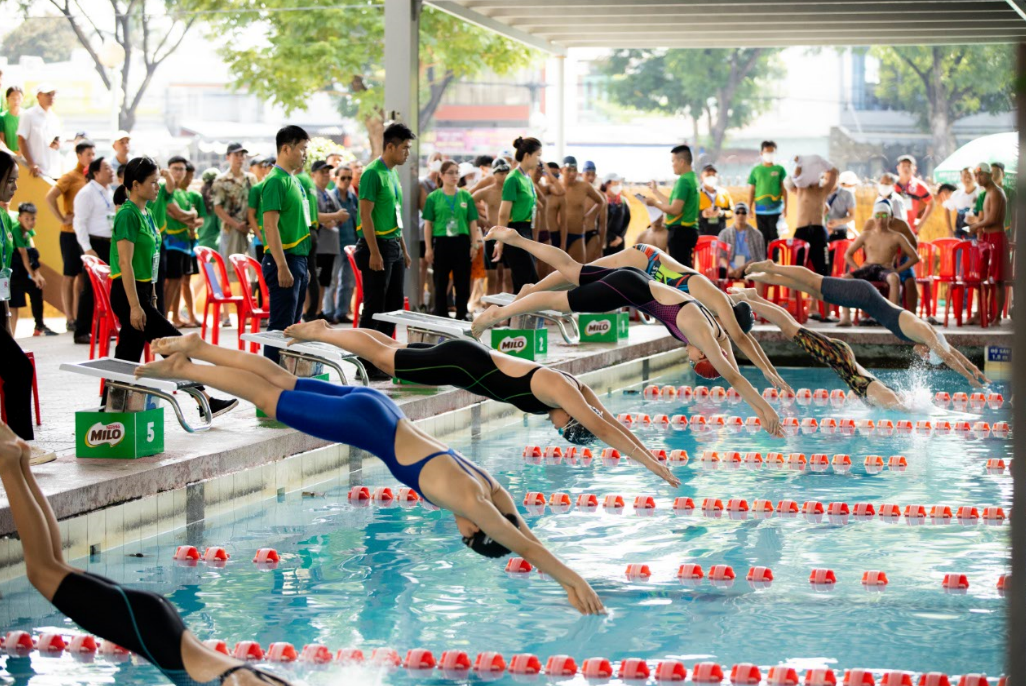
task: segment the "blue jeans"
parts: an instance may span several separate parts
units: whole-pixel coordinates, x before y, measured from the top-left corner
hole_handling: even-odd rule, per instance
[[[285,260],[294,280],[291,288],[283,288],[278,285],[278,268],[270,252],[266,252],[261,263],[264,278],[269,290],[269,309],[270,315],[267,330],[272,331],[282,331],[289,326],[300,321],[305,295],[309,281],[307,256],[285,254]],[[264,356],[277,363],[279,358],[278,348],[264,346]]]
[[[347,256],[343,254],[339,256],[340,267],[338,273],[337,289],[335,294],[336,304],[336,308],[334,312],[334,318],[339,319],[345,316],[349,316],[353,293],[355,286],[355,273],[351,264]]]

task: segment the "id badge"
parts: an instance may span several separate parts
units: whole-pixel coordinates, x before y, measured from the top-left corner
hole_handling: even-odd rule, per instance
[[[396,210],[396,216],[397,228],[401,230],[404,229],[402,214],[402,204],[397,202],[395,206]]]
[[[116,215],[113,213],[107,213],[106,216],[108,228],[113,236],[113,229]]]
[[[0,269],[0,301],[6,301],[10,300],[11,294],[11,280],[12,270],[9,268]]]
[[[302,205],[305,225],[308,229],[312,225],[312,221],[310,211],[310,206],[305,196]]]
[[[735,268],[739,268],[745,265],[746,260],[743,256],[739,255],[735,255],[733,260],[733,264]]]
[[[156,283],[159,273],[160,251],[158,246],[154,253],[151,265],[151,282]]]
[[[446,235],[450,237],[456,236],[459,228],[458,223],[455,218],[450,218],[446,226]]]

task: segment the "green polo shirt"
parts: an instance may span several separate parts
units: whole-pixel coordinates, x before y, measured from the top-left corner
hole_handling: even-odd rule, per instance
[[[110,256],[111,279],[121,278],[121,269],[119,259],[118,242],[124,240],[134,243],[132,262],[136,282],[152,282],[158,267],[160,238],[154,218],[149,210],[140,210],[136,204],[129,199],[118,211],[115,217],[112,233]]]
[[[176,220],[172,217],[167,217],[163,240],[165,248],[188,252],[192,249],[188,226]],[[182,211],[189,212],[192,208],[193,200],[188,192],[177,188],[169,197]]]
[[[248,208],[254,209],[256,221],[259,233],[258,238],[261,244],[265,244],[266,240],[263,229],[263,215],[261,211],[261,197],[264,181],[261,181],[251,187],[248,197]]]
[[[450,237],[460,235],[470,235],[470,222],[477,220],[479,215],[471,194],[464,189],[457,189],[454,195],[446,195],[440,187],[429,194],[426,200],[422,216],[424,220],[432,222],[433,228],[432,235],[436,237]]]
[[[308,173],[305,171],[295,175],[295,177],[303,187],[310,209],[311,224],[314,226],[319,226],[316,195],[316,187]]]
[[[666,227],[677,226],[691,227],[697,225],[699,202],[696,175],[692,170],[679,176],[671,193],[668,204],[672,205],[677,200],[682,200],[684,204],[681,213],[677,215],[666,215]]]
[[[360,180],[358,199],[372,201],[374,205],[371,215],[374,226],[375,237],[383,239],[400,239],[402,230],[399,224],[403,198],[400,180],[397,171],[388,168],[380,157],[365,168]],[[362,219],[361,215],[357,228],[357,237],[363,237]]]
[[[509,222],[532,222],[536,203],[536,192],[532,179],[525,174],[518,166],[513,172],[508,174],[502,189],[501,200],[512,202]]]
[[[767,215],[780,214],[783,210],[783,183],[786,176],[786,171],[781,165],[771,165],[759,164],[751,170],[748,180],[748,184],[754,186],[754,211],[756,215]]]
[[[14,237],[12,229],[12,220],[5,210],[0,210],[0,259],[0,269],[10,269],[12,262],[13,254],[15,250]]]
[[[0,116],[0,125],[5,137],[7,147],[14,152],[19,152],[19,146],[17,132],[20,121],[20,115],[13,115],[8,111],[4,111]]]
[[[36,234],[36,230],[25,231],[18,222],[14,222],[13,233],[13,243],[16,248],[22,248],[27,249],[32,247],[31,242]]]
[[[172,196],[167,192],[165,183],[160,183],[158,195],[155,200],[147,202],[147,208],[160,234],[163,235],[167,227],[167,206]],[[126,201],[126,205],[131,203],[131,201]]]
[[[303,186],[297,178],[276,165],[263,181],[260,198],[260,213],[275,211],[279,213],[278,229],[283,250],[286,254],[305,256],[310,252],[310,233],[311,219],[309,213],[310,206]]]

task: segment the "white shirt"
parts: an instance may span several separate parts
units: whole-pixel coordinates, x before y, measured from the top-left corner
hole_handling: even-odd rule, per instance
[[[824,174],[834,168],[832,163],[818,155],[799,155],[794,158],[795,162],[795,169],[801,168],[801,175],[791,174],[791,178],[797,188],[805,188],[816,185],[820,185]]]
[[[954,210],[960,212],[968,209],[972,209],[975,205],[975,202],[981,190],[979,185],[975,185],[972,192],[968,193],[961,187],[952,193],[949,199],[944,203],[944,207],[949,210]]]
[[[43,174],[55,179],[62,175],[60,151],[49,148],[54,139],[59,137],[61,133],[61,125],[59,117],[54,113],[52,108],[48,111],[42,109],[38,104],[23,112],[20,120],[17,135],[25,138],[29,153],[34,164],[38,166]]]
[[[113,189],[104,187],[94,180],[90,180],[79,192],[74,199],[74,206],[73,227],[78,241],[84,252],[92,250],[89,240],[89,235],[108,239],[112,237],[113,218],[116,210],[113,201]],[[103,260],[109,257],[100,255]]]

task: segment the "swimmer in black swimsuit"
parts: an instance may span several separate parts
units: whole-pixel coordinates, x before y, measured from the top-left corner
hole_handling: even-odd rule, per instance
[[[153,352],[167,358],[137,368],[136,376],[144,377],[199,380],[216,388],[234,388],[238,396],[253,403],[269,417],[315,437],[360,448],[380,458],[396,479],[413,489],[431,503],[454,514],[458,530],[467,546],[486,557],[501,557],[514,552],[562,584],[572,605],[585,615],[604,612],[601,601],[586,581],[547,550],[519,517],[512,497],[490,474],[409,422],[398,406],[379,390],[363,387],[341,386],[312,379],[299,379],[262,356],[209,345],[194,333],[183,337],[159,339],[150,344]],[[207,365],[194,364],[189,358],[211,363]]]
[[[499,353],[475,341],[455,340],[434,344],[404,344],[373,330],[329,327],[322,319],[290,326],[284,334],[298,341],[316,341],[331,344],[368,360],[384,372],[405,381],[432,386],[452,385],[500,402],[510,403],[527,414],[546,414],[565,439],[578,444],[596,438],[638,462],[674,487],[681,483],[665,465],[652,457],[648,448],[609,413],[590,388],[569,374],[552,370],[536,363]]]
[[[908,410],[908,406],[899,398],[898,394],[878,380],[857,362],[853,352],[847,343],[833,339],[799,325],[785,309],[764,299],[752,288],[730,288],[733,300],[748,302],[757,314],[779,328],[786,337],[803,350],[815,361],[830,367],[848,386],[860,398],[889,409]]]
[[[764,430],[775,436],[782,436],[779,416],[739,371],[726,333],[707,309],[692,296],[654,281],[647,273],[635,268],[613,269],[579,264],[564,251],[526,239],[511,229],[496,225],[488,234],[490,238],[524,250],[557,269],[567,281],[578,286],[568,291],[536,292],[503,307],[492,306],[476,318],[472,328],[476,336],[502,320],[517,315],[548,310],[563,312],[611,312],[627,305],[649,314],[661,322],[672,336],[687,346],[688,357],[696,373],[707,378],[723,377],[755,411]]]
[[[877,289],[866,281],[824,277],[800,266],[783,266],[767,260],[747,265],[746,272],[748,278],[757,282],[800,290],[815,298],[843,307],[861,309],[903,341],[913,343],[916,354],[936,364],[945,364],[968,380],[971,386],[979,388],[991,381],[955,348],[948,344],[940,333],[924,320],[892,303],[881,295]]]
[[[27,576],[31,584],[60,611],[88,632],[124,648],[149,661],[177,686],[288,686],[288,682],[207,647],[187,629],[178,613],[167,599],[154,593],[124,587],[111,580],[68,566],[63,558],[61,536],[55,515],[30,470],[30,447],[0,421],[0,477],[7,495],[12,516],[22,544]]]
[[[780,390],[792,390],[775,369],[756,339],[749,333],[752,321],[750,316],[746,320],[723,291],[702,274],[676,261],[667,253],[654,246],[643,244],[636,244],[631,248],[598,259],[588,264],[595,267],[618,268],[633,267],[644,271],[655,280],[691,295],[715,315],[730,338],[753,364],[760,369],[768,383]],[[533,292],[559,290],[573,286],[557,270],[537,283],[524,286],[516,297],[517,301]]]

